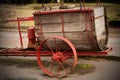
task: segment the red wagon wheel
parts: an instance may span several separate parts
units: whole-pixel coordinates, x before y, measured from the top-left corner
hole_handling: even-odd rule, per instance
[[[77,55],[76,50],[72,43],[67,39],[62,37],[55,37],[47,39],[41,43],[38,49],[37,57],[38,63],[38,64],[40,67],[47,75],[52,76],[61,77],[66,76],[66,74],[70,73],[71,70],[74,69],[77,63]],[[43,54],[50,55],[49,57],[46,57],[46,59],[40,56]]]

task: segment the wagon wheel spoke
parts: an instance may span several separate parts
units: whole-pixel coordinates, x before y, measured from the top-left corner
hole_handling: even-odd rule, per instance
[[[58,45],[58,50],[56,51],[60,52],[62,47],[64,46],[61,44],[62,45]]]
[[[74,62],[74,57],[69,55],[66,55],[64,60],[63,64],[67,65],[70,70],[73,68]]]
[[[58,62],[58,63],[60,67],[59,68],[61,67],[63,70],[61,70],[62,71],[66,74],[63,74],[62,72],[62,76],[63,75],[67,74],[67,70],[66,69],[61,62]],[[59,71],[60,72],[60,70]]]
[[[53,61],[51,61],[50,68],[50,72],[52,72],[54,65]]]
[[[69,62],[64,62],[67,64],[71,67],[72,67],[72,64]]]
[[[61,74],[60,73],[60,66],[57,62],[58,68],[57,67],[58,74],[57,75]]]
[[[46,47],[51,51],[52,55],[54,52],[50,46],[46,43],[45,42]]]
[[[55,52],[58,52],[58,48],[56,40],[56,38],[54,38],[54,42],[55,48]]]
[[[63,44],[57,44],[57,40],[58,39],[54,38],[54,41],[56,52],[60,52],[60,51],[63,46]]]
[[[63,54],[67,52],[67,51],[71,49],[69,48],[66,49],[62,52]]]
[[[72,68],[73,63],[67,60],[65,60],[64,63],[68,65]]]
[[[46,49],[42,48],[41,50],[42,50],[48,53],[52,53]]]

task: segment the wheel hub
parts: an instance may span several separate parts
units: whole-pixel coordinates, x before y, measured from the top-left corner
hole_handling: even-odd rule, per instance
[[[55,55],[52,56],[52,59],[53,61],[62,62],[64,61],[64,56],[61,52],[57,52],[53,54]]]

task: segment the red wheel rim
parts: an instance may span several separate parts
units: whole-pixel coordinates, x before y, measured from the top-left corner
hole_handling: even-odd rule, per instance
[[[42,71],[43,70],[47,75],[52,76],[62,77],[65,76],[73,69],[74,69],[77,63],[77,54],[76,50],[74,46],[68,39],[61,37],[59,37],[55,36],[55,37],[44,40],[40,45],[38,49],[37,56],[37,58],[38,64]],[[47,57],[46,63],[42,58],[44,57],[41,57],[41,54],[44,54],[41,52],[46,52],[52,56]],[[72,54],[70,55],[66,55],[70,53],[67,52],[69,52]]]

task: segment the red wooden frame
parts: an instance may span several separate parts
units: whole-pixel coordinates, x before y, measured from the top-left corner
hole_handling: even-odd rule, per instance
[[[23,43],[21,30],[20,22],[23,21],[33,21],[34,19],[34,17],[23,17],[19,18],[11,20],[7,20],[7,22],[17,22],[18,24],[18,31],[20,40],[21,48],[23,48]]]
[[[33,13],[33,15],[39,15],[37,14],[41,15],[44,14],[48,14],[61,13],[68,13],[81,12],[92,12],[93,10],[94,9],[86,8],[84,9],[78,9],[72,10],[74,9],[64,10],[66,9],[61,10],[57,10],[53,11],[55,10],[51,11],[41,11]]]
[[[36,56],[37,55],[37,51],[24,51],[23,49],[19,48],[11,48],[13,49],[10,48],[8,49],[4,49],[0,50],[0,56]],[[112,48],[109,48],[103,51],[77,51],[77,56],[104,56],[108,55],[108,53],[112,51]],[[47,52],[42,52],[41,56],[50,56],[52,55]],[[67,52],[64,54],[68,55],[73,56],[71,52]]]

